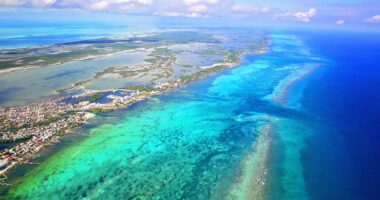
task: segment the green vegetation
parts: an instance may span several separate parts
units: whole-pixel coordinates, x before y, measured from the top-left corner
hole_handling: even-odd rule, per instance
[[[0,128],[0,131],[6,131],[15,132],[21,129],[30,127],[30,125],[28,124],[23,124],[22,126],[18,127],[13,125],[6,127],[4,127]]]
[[[44,121],[35,122],[31,124],[24,124],[20,126],[16,126],[12,125],[7,127],[3,127],[0,129],[0,133],[2,131],[4,131],[16,132],[24,128],[27,128],[41,126],[46,126],[63,118],[67,119],[69,116],[74,114],[76,112],[74,111],[69,111],[65,113],[61,113],[56,116],[51,117]]]
[[[46,66],[55,64],[60,63],[64,63],[72,60],[84,58],[84,57],[92,55],[100,55],[105,53],[99,50],[87,49],[88,48],[84,49],[74,49],[70,51],[66,52],[56,53],[48,53],[42,54],[33,52],[36,51],[33,49],[29,49],[26,54],[21,54],[17,57],[10,60],[8,60],[0,61],[0,69],[5,69],[9,68],[20,67],[29,65]]]
[[[155,48],[151,55],[163,55],[161,54],[167,55],[171,53],[172,53],[172,51],[166,47],[157,47],[159,48]]]
[[[166,47],[157,47],[149,54],[149,58],[145,59],[144,61],[148,62],[152,64],[157,64],[157,63],[166,61],[171,59],[175,59],[175,56],[173,51]]]
[[[153,64],[156,63],[158,59],[156,58],[147,58],[143,60],[146,62],[151,63]]]
[[[227,67],[223,65],[219,65],[217,66],[200,71],[196,73],[190,75],[182,76],[179,80],[187,82],[190,81],[197,79],[201,77],[209,75],[215,73],[219,72],[226,68]]]
[[[170,56],[173,52],[169,49],[164,47],[159,48],[160,45],[168,45],[176,43],[201,42],[215,42],[212,38],[211,34],[206,34],[195,32],[167,32],[163,33],[159,33],[154,36],[138,37],[143,41],[140,43],[135,43],[128,41],[115,42],[111,39],[103,43],[98,43],[89,41],[83,45],[79,42],[78,44],[64,44],[41,47],[23,48],[11,50],[7,50],[4,53],[5,57],[0,62],[0,69],[28,66],[46,66],[55,64],[68,62],[74,60],[84,58],[88,56],[96,56],[126,50],[131,50],[139,48],[155,48],[153,52],[154,56],[161,57],[161,56],[166,57]]]
[[[14,61],[0,61],[0,69],[5,69],[14,67],[13,64],[14,66]]]
[[[56,92],[60,94],[64,92],[68,91],[75,88],[88,82],[89,81],[91,80],[89,79],[90,80],[81,81],[73,84],[73,85],[67,88],[59,89],[56,90]]]
[[[114,111],[111,109],[97,108],[92,108],[88,111],[95,113],[106,113]]]
[[[229,51],[225,56],[226,60],[230,62],[238,62],[240,59],[240,53],[235,51]]]
[[[190,65],[182,65],[182,67],[187,68],[191,68],[195,66]]]
[[[69,111],[65,113],[61,113],[56,116],[51,117],[44,121],[38,122],[33,123],[33,126],[45,126],[55,122],[63,118],[67,119],[68,117],[69,119],[70,115],[72,115],[76,113],[77,112],[70,110],[72,111]]]
[[[84,46],[80,44],[77,45],[69,44],[54,45],[45,47],[41,47],[23,48],[10,50],[6,50],[5,57],[0,62],[0,69],[5,69],[17,67],[30,66],[47,66],[62,63],[68,62],[74,60],[81,59],[90,56],[97,56],[120,51],[137,49],[146,46],[146,44],[138,44],[127,42],[115,43],[109,42],[111,43],[99,44],[88,44]]]
[[[89,101],[91,102],[95,102],[100,99],[102,98],[102,93],[98,93],[94,94],[94,95],[90,97]]]
[[[78,59],[84,58],[90,56],[97,56],[127,50],[131,50],[141,48],[148,48],[153,50],[150,56],[152,56],[145,61],[155,64],[157,59],[165,58],[170,59],[176,54],[171,49],[166,47],[175,44],[186,44],[195,42],[212,44],[217,45],[193,53],[208,55],[222,55],[226,49],[222,46],[224,42],[216,38],[214,33],[210,33],[199,31],[168,31],[157,33],[153,35],[132,37],[124,39],[103,38],[91,40],[81,41],[69,44],[54,45],[42,47],[22,48],[10,50],[1,50],[3,57],[0,63],[0,69],[28,66],[47,66],[59,63],[63,63]],[[235,52],[224,53],[225,57],[229,60],[236,61],[240,52],[248,49],[253,50],[263,46],[267,46],[267,43],[263,43],[269,38],[265,38],[259,33],[252,35],[244,35],[244,37],[230,36],[230,42],[236,45]]]
[[[219,41],[215,39],[212,34],[199,32],[193,31],[173,31],[171,32],[162,32],[156,35],[152,36],[149,36],[145,39],[154,40],[155,40],[167,43],[180,43],[199,42],[206,42],[215,43]]]
[[[46,126],[50,124],[59,120],[64,114],[60,114],[60,115],[48,118],[47,120],[33,123],[33,126]]]
[[[6,140],[0,139],[0,142],[4,143],[19,142],[24,142],[29,140],[34,136],[30,135],[28,135],[23,137],[17,138],[14,140]]]
[[[156,89],[150,86],[141,86],[137,85],[135,86],[127,86],[120,89],[124,89],[136,91],[146,92],[150,92],[155,90]]]

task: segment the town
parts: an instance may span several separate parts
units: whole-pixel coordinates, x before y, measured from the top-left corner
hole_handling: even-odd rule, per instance
[[[17,163],[29,163],[31,159],[35,158],[43,147],[50,143],[58,142],[61,135],[65,134],[66,131],[77,127],[84,123],[89,119],[95,116],[95,113],[109,112],[117,109],[124,108],[138,101],[144,100],[151,96],[160,94],[171,89],[178,87],[186,83],[237,65],[237,63],[226,63],[214,66],[208,69],[190,76],[185,76],[173,82],[158,84],[152,87],[144,86],[133,86],[120,89],[106,90],[85,90],[82,94],[63,97],[59,97],[21,107],[4,108],[0,108],[0,142],[3,144],[14,144],[10,147],[1,149],[0,171],[0,175],[3,175]],[[103,98],[110,100],[102,103],[97,101]]]

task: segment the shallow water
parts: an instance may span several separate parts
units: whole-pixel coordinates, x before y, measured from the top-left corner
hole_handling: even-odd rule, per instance
[[[73,61],[62,64],[32,69],[16,71],[16,72],[0,74],[0,106],[16,106],[23,105],[57,94],[56,90],[72,87],[72,84],[81,81],[91,79],[96,72],[100,72],[110,67],[114,67],[126,65],[133,65],[145,63],[144,60],[149,52],[141,51],[136,51],[134,52],[121,52],[93,59],[78,61]]]
[[[193,83],[169,93],[135,105],[123,112],[116,112],[112,122],[99,124],[85,130],[89,134],[88,138],[59,151],[22,177],[13,180],[13,185],[3,197],[7,199],[25,198],[30,199],[77,199],[86,197],[92,199],[225,199],[286,197],[281,199],[309,198],[303,174],[302,149],[306,146],[305,141],[311,133],[307,115],[298,110],[275,103],[272,96],[273,92],[284,79],[292,81],[288,78],[298,69],[318,64],[322,61],[310,53],[309,49],[294,36],[282,34],[273,34],[272,52],[264,55],[246,57],[246,61],[240,66],[231,70]]]

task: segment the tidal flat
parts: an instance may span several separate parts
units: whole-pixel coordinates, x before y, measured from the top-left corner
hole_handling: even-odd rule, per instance
[[[0,94],[7,94],[0,97],[0,106],[18,106],[35,102],[41,99],[46,99],[58,94],[63,91],[68,92],[78,89],[110,89],[128,85],[151,85],[173,81],[183,76],[201,71],[205,64],[209,65],[236,62],[240,61],[239,55],[244,53],[265,51],[267,40],[263,38],[259,41],[260,35],[253,36],[251,41],[230,40],[231,34],[206,31],[201,32],[187,31],[176,31],[172,32],[159,32],[155,34],[142,34],[137,36],[99,39],[68,43],[44,47],[9,50],[1,50],[2,60],[7,68],[18,71],[0,73]],[[228,43],[236,43],[243,47],[232,50],[226,48]],[[192,54],[194,58],[192,62],[183,62],[187,54]],[[61,53],[70,53],[76,55],[75,57],[62,57]],[[80,51],[86,51],[85,56],[80,56],[75,52]],[[45,61],[48,56],[59,63]],[[109,80],[112,75],[116,75],[114,84]],[[28,61],[30,56],[41,62]],[[101,49],[100,53],[94,53],[92,49]],[[103,80],[109,84],[102,85]],[[49,63],[42,64],[42,60]],[[214,57],[219,59],[209,59]]]

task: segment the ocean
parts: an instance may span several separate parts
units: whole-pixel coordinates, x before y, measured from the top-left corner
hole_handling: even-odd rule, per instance
[[[84,135],[81,140],[69,140],[49,156],[40,160],[40,164],[29,170],[17,169],[10,174],[12,186],[3,191],[1,198],[6,199],[178,199],[378,199],[380,193],[377,186],[380,181],[380,157],[378,153],[380,126],[377,122],[380,116],[380,75],[377,70],[380,66],[377,62],[380,57],[380,42],[378,35],[361,33],[349,34],[335,31],[309,32],[294,31],[286,32],[277,31],[270,34],[272,39],[271,52],[261,55],[247,55],[240,66],[189,84],[163,95],[136,104],[124,110],[101,115],[71,136]]]
[[[105,37],[113,37],[124,36],[136,33],[153,31],[157,30],[155,27],[138,25],[132,26],[116,24],[94,23],[46,23],[24,22],[18,22],[16,21],[11,23],[7,22],[0,22],[0,49],[8,49],[21,48],[45,46],[50,45],[66,43],[76,41],[86,40]]]
[[[331,62],[311,76],[308,85],[305,89],[301,103],[306,110],[328,127],[309,141],[309,148],[305,150],[305,163],[309,166],[305,173],[310,179],[309,189],[316,199],[378,199],[380,195],[378,188],[380,181],[380,154],[378,154],[380,141],[380,86],[380,45],[379,34],[367,33],[323,32],[316,34],[307,33],[303,35],[305,42],[311,45],[316,52],[328,56]],[[317,158],[310,160],[310,156],[318,154]]]

